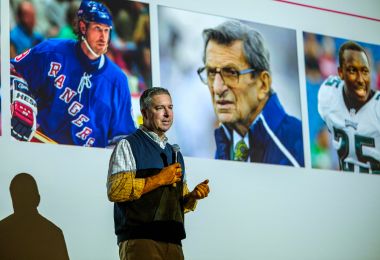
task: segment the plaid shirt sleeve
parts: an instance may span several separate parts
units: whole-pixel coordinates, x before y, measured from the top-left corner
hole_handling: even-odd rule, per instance
[[[108,175],[107,182],[107,192],[109,200],[113,202],[121,202],[135,200],[139,198],[142,194],[143,189],[145,185],[145,178],[135,178],[136,172],[136,164],[130,144],[127,140],[123,139],[115,147],[110,159]]]
[[[188,212],[196,210],[195,209],[197,204],[197,200],[193,200],[195,201],[187,202],[184,204],[184,213],[188,213]],[[186,182],[184,182],[183,189],[183,197],[185,198],[190,192],[189,190]]]

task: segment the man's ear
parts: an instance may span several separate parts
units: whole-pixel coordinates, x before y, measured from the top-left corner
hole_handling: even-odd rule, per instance
[[[340,67],[338,67],[338,74],[340,78],[340,79],[344,80],[343,77],[343,69]]]
[[[83,21],[79,21],[79,29],[81,34],[85,35],[86,31],[86,25]]]
[[[146,110],[144,109],[142,109],[140,110],[143,117],[144,118],[146,118]]]
[[[262,71],[259,76],[259,79],[262,84],[260,86],[258,90],[258,94],[257,97],[260,101],[266,99],[269,95],[271,88],[272,81],[271,76],[268,71]]]

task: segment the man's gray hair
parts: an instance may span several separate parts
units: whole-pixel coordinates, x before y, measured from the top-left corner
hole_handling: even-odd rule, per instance
[[[140,110],[146,109],[150,107],[152,103],[152,100],[153,96],[163,94],[170,96],[170,94],[168,90],[164,88],[158,87],[152,87],[154,88],[149,88],[144,91],[140,98]]]
[[[203,30],[204,48],[203,58],[203,62],[206,63],[206,48],[209,41],[212,40],[219,44],[225,45],[229,45],[237,40],[241,40],[243,43],[243,53],[247,61],[250,65],[250,67],[255,69],[258,71],[268,71],[270,74],[270,57],[269,52],[265,45],[264,39],[260,33],[250,26],[242,23],[236,20],[229,20],[213,28]]]

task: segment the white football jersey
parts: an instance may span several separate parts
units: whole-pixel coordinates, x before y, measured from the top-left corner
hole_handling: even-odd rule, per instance
[[[380,173],[380,92],[376,91],[374,96],[362,107],[356,112],[354,108],[349,111],[345,104],[343,96],[343,87],[345,83],[338,76],[330,76],[321,86],[318,95],[318,110],[320,115],[325,122],[331,134],[333,134],[333,145],[338,153],[340,166],[341,170],[348,171],[371,173]]]

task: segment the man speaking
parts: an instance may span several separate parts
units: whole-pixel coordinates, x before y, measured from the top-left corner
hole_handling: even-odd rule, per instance
[[[134,259],[138,260],[149,259],[184,259],[180,241],[186,237],[184,227],[184,213],[195,209],[196,201],[207,196],[209,192],[208,179],[202,182],[196,186],[192,192],[188,190],[185,178],[185,169],[183,157],[179,151],[169,144],[165,134],[171,127],[173,120],[173,104],[168,90],[161,88],[153,88],[145,90],[140,99],[140,107],[143,118],[143,125],[134,133],[119,142],[113,152],[110,161],[107,184],[108,199],[114,203],[114,211],[115,231],[118,241],[120,259]]]

